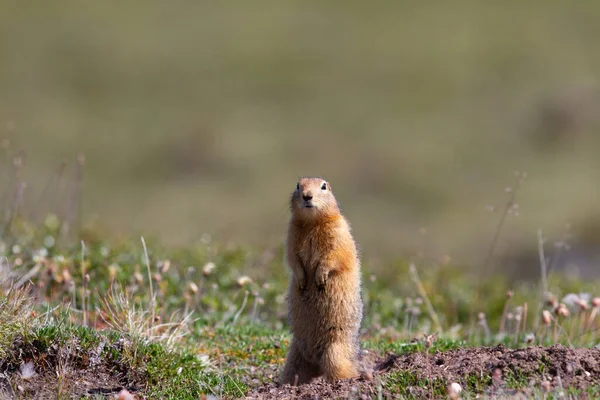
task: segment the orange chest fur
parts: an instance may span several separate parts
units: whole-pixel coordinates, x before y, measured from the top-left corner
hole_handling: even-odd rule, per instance
[[[302,238],[295,241],[292,247],[296,255],[302,263],[309,275],[323,262],[334,264],[342,269],[351,268],[355,261],[355,254],[352,240],[334,229],[321,229],[317,227],[310,230],[303,231],[301,235],[295,235],[296,238]]]

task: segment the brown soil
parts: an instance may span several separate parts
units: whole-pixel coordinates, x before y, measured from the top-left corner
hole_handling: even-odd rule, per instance
[[[46,371],[26,380],[14,375],[11,385],[1,383],[0,399],[16,399],[20,398],[31,399],[48,399],[67,398],[79,399],[88,397],[97,399],[104,398],[112,398],[124,388],[134,394],[138,388],[134,385],[130,386],[124,376],[108,369],[106,365],[92,369],[71,369],[63,371],[64,375],[59,378],[55,371]]]
[[[293,387],[289,385],[279,386],[272,384],[258,388],[249,394],[249,399],[282,399],[377,398],[379,394],[384,398],[398,398],[397,387],[392,393],[385,385],[399,372],[406,372],[418,379],[434,380],[436,388],[445,387],[454,382],[459,383],[463,389],[494,397],[495,395],[526,396],[534,391],[557,391],[567,388],[582,390],[592,387],[600,387],[600,349],[572,349],[558,345],[547,348],[539,347],[531,347],[520,349],[509,349],[502,346],[458,349],[426,355],[422,353],[391,355],[376,361],[374,365],[374,378],[371,382],[358,379],[347,380],[329,384],[320,379],[298,387]],[[423,398],[431,398],[431,392],[427,385],[404,386],[404,397]],[[583,399],[590,395],[582,394]],[[476,379],[477,385],[472,385]]]
[[[445,387],[453,382],[459,383],[465,391],[492,396],[503,395],[531,397],[532,391],[539,390],[557,391],[566,388],[583,390],[592,387],[600,387],[600,349],[571,349],[559,345],[548,348],[534,347],[519,349],[509,349],[502,346],[458,349],[426,355],[420,352],[380,357],[374,354],[366,354],[366,364],[374,369],[374,380],[352,379],[330,384],[319,378],[310,384],[294,387],[289,385],[279,386],[275,383],[259,387],[250,392],[247,399],[329,399],[345,398],[360,399],[391,398],[431,398],[431,388],[421,380],[433,381],[439,398]],[[0,371],[0,398],[56,399],[59,393],[72,398],[113,398],[123,387],[134,393],[144,386],[143,376],[133,374],[119,365],[102,360],[92,351],[83,352],[75,344],[64,347],[52,347],[43,353],[37,353],[34,348],[19,348],[22,363],[34,362],[36,375],[27,379],[21,377],[18,366],[5,363]],[[399,385],[392,386],[395,379],[399,380],[399,373],[409,377],[399,393]]]
[[[84,351],[74,340],[63,346],[54,345],[42,351],[38,351],[35,345],[25,346],[15,345],[13,353],[21,356],[10,362],[0,363],[0,399],[22,399],[93,398],[97,399],[106,398],[112,398],[123,389],[135,394],[145,385],[142,373],[130,370],[121,365],[98,356],[99,351],[92,350]],[[33,366],[34,374],[27,374],[22,366],[29,363]]]

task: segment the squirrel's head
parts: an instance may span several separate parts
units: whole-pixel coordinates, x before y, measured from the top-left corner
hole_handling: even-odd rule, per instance
[[[302,177],[297,183],[296,188],[291,197],[291,207],[293,215],[297,218],[308,220],[326,216],[339,214],[339,208],[336,200],[332,192],[331,185],[325,180],[321,178],[311,177]]]

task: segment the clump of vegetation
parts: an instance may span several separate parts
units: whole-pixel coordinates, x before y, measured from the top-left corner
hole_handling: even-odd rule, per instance
[[[120,242],[92,239],[55,244],[60,234],[57,218],[51,214],[37,230],[19,221],[16,235],[1,239],[3,284],[0,299],[0,362],[9,375],[0,382],[3,392],[26,396],[37,391],[35,378],[24,379],[21,370],[31,368],[35,376],[46,377],[45,389],[65,396],[82,389],[73,387],[73,377],[99,370],[118,372],[97,387],[86,386],[86,394],[124,390],[154,398],[196,398],[201,393],[222,397],[239,397],[277,381],[289,339],[285,301],[287,274],[281,263],[281,248],[264,249],[224,246],[208,240],[196,247],[166,249],[154,240],[128,240]],[[382,280],[371,270],[367,259],[364,266],[365,319],[362,332],[363,348],[375,355],[421,353],[433,364],[436,353],[472,346],[503,344],[515,348],[538,345],[594,346],[600,338],[599,301],[592,282],[576,282],[551,276],[546,283],[548,289],[539,314],[535,311],[540,289],[524,283],[509,288],[507,282],[494,276],[482,282],[477,308],[483,310],[471,320],[477,286],[460,267],[422,268],[403,262],[389,264],[390,276]],[[449,383],[440,378],[428,379],[416,371],[383,374],[379,380],[382,389],[409,396],[408,387],[416,393],[443,395]],[[463,393],[477,393],[490,386],[490,376],[464,378]],[[516,388],[527,381],[523,378],[504,379]],[[48,382],[49,373],[57,378]]]
[[[6,286],[6,282],[0,286],[2,289],[2,295],[0,298],[0,359],[8,356],[11,347],[15,339],[25,333],[30,329],[34,314],[33,307],[33,302],[24,289],[15,289],[14,286]]]
[[[7,211],[0,241],[0,365],[7,373],[0,377],[0,391],[14,397],[45,395],[63,397],[124,392],[154,398],[196,398],[203,393],[219,397],[241,397],[276,385],[290,339],[285,298],[289,274],[282,264],[282,245],[262,248],[213,242],[208,235],[195,245],[182,248],[164,247],[156,239],[108,239],[91,230],[77,231],[73,229],[75,211],[66,212],[67,218],[50,213],[37,225],[20,212],[19,197]],[[439,354],[477,346],[503,346],[514,348],[555,345],[593,347],[600,341],[600,299],[596,282],[572,280],[549,271],[543,237],[539,231],[540,282],[512,282],[488,269],[506,219],[517,210],[516,193],[526,177],[516,172],[516,185],[509,192],[479,277],[460,265],[423,259],[391,261],[382,266],[363,259],[365,317],[361,333],[364,349],[378,372],[375,383],[351,386],[355,393],[438,397],[460,384],[463,395],[495,390],[516,390],[528,385],[532,374],[550,368],[542,363],[534,369],[508,371],[495,383],[493,374],[459,376],[457,383],[438,373]],[[422,369],[385,372],[384,353],[423,355]],[[84,165],[80,158],[77,171]]]

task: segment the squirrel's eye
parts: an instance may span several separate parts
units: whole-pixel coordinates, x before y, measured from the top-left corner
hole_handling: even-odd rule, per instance
[[[300,190],[300,186],[299,183],[297,183],[296,190]]]
[[[321,190],[327,190],[327,183],[325,182],[324,181],[321,187]]]

